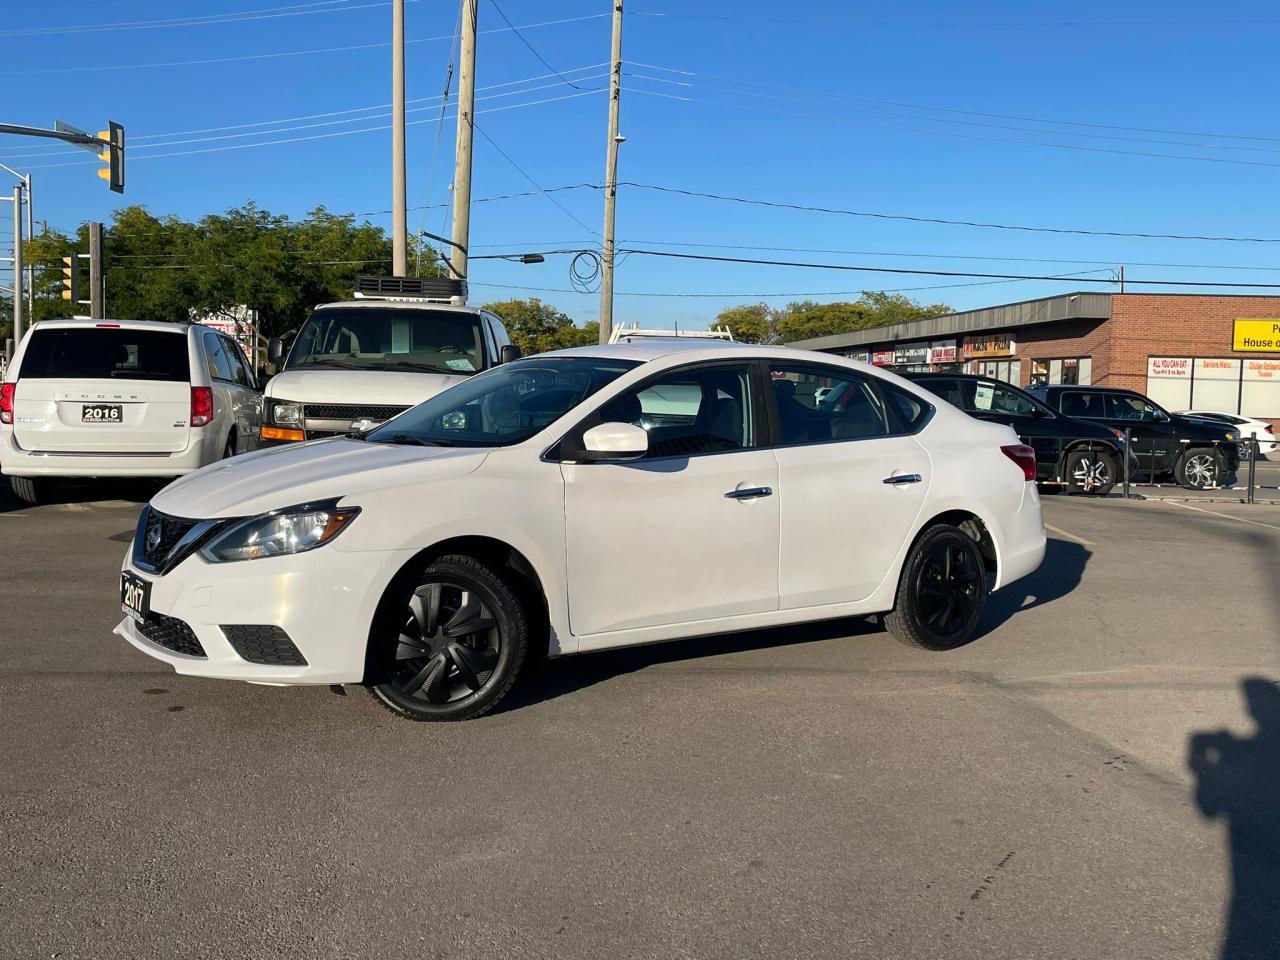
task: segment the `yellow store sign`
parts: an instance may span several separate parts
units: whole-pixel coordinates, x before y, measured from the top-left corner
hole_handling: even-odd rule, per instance
[[[1269,319],[1238,319],[1234,320],[1233,341],[1233,350],[1244,352],[1280,352],[1280,317]]]

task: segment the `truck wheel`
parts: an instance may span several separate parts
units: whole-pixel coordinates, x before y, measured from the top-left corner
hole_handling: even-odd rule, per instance
[[[1175,468],[1175,476],[1180,486],[1191,489],[1209,489],[1219,486],[1225,473],[1225,462],[1221,453],[1215,449],[1205,448],[1194,448],[1186,451],[1179,460]]]
[[[1080,450],[1069,453],[1065,462],[1065,479],[1069,493],[1099,496],[1105,496],[1114,488],[1117,478],[1116,457],[1105,451]]]
[[[17,498],[33,505],[37,505],[48,501],[52,493],[52,484],[45,478],[10,477],[9,480],[12,491]]]

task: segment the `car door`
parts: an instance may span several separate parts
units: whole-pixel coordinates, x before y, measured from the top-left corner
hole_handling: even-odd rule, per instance
[[[232,371],[235,388],[233,407],[238,432],[237,453],[257,448],[263,404],[262,393],[242,348],[230,338],[223,338],[224,350],[233,367]]]
[[[1038,476],[1047,479],[1054,478],[1061,451],[1062,439],[1048,411],[1043,409],[1028,396],[1004,383],[992,380],[972,381],[972,393],[968,396],[965,408],[968,413],[975,418],[1011,426],[1022,442],[1035,449]]]
[[[1122,393],[1111,393],[1106,395],[1109,416],[1108,425],[1120,431],[1131,429],[1132,448],[1139,461],[1139,469],[1154,474],[1164,473],[1172,470],[1180,452],[1180,447],[1174,430],[1167,416],[1162,418],[1156,407],[1138,394]]]
[[[886,401],[886,392],[899,389],[847,368],[812,364],[771,363],[769,369],[775,412],[775,454],[778,460],[781,527],[779,554],[779,604],[784,610],[866,599],[880,585],[916,521],[930,484],[931,460]],[[820,386],[831,388],[816,405],[807,401]]]
[[[778,466],[767,444],[750,363],[697,364],[666,371],[607,402],[566,439],[567,451],[584,430],[604,421],[640,424],[650,435],[649,454],[626,462],[563,462],[570,627],[576,637],[772,611],[778,606],[777,571],[779,525]]]

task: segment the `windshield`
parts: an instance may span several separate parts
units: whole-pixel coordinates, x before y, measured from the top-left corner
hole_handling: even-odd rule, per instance
[[[474,373],[485,368],[480,314],[442,309],[368,306],[364,307],[327,307],[314,311],[299,333],[287,360],[286,367],[320,366],[352,369],[417,370],[457,375]]]
[[[186,326],[175,326],[174,332],[113,328],[36,329],[29,336],[20,371],[22,378],[73,380],[82,379],[117,379],[184,382],[190,379]]]
[[[444,391],[368,434],[365,438],[373,442],[412,443],[449,446],[505,446],[519,443],[531,437],[621,375],[638,365],[635,361],[593,357],[552,357],[511,362]]]

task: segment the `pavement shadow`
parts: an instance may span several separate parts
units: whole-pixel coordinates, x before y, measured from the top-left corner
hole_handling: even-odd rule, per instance
[[[866,618],[845,618],[789,626],[670,641],[641,646],[583,654],[543,662],[522,675],[515,688],[494,712],[501,713],[561,697],[624,674],[635,672],[656,664],[719,656],[753,650],[879,633],[882,629],[876,621]]]
[[[1048,604],[1069,594],[1079,586],[1092,552],[1083,545],[1067,540],[1050,538],[1047,542],[1044,560],[1035,572],[993,593],[988,599],[976,639],[997,628],[1019,612]]]
[[[1280,941],[1280,825],[1275,814],[1280,807],[1280,685],[1261,677],[1248,677],[1241,682],[1244,699],[1257,727],[1253,737],[1240,737],[1226,730],[1196,732],[1188,738],[1187,764],[1196,779],[1194,798],[1200,813],[1207,818],[1221,820],[1226,825],[1231,866],[1231,886],[1221,958],[1225,960],[1259,960],[1277,957]]]
[[[35,509],[48,505],[71,504],[83,504],[106,501],[123,501],[143,505],[156,495],[169,480],[121,479],[97,480],[71,480],[61,481],[49,491],[47,498],[43,493],[40,505],[33,505],[19,499],[14,495],[6,477],[0,477],[0,514]]]

